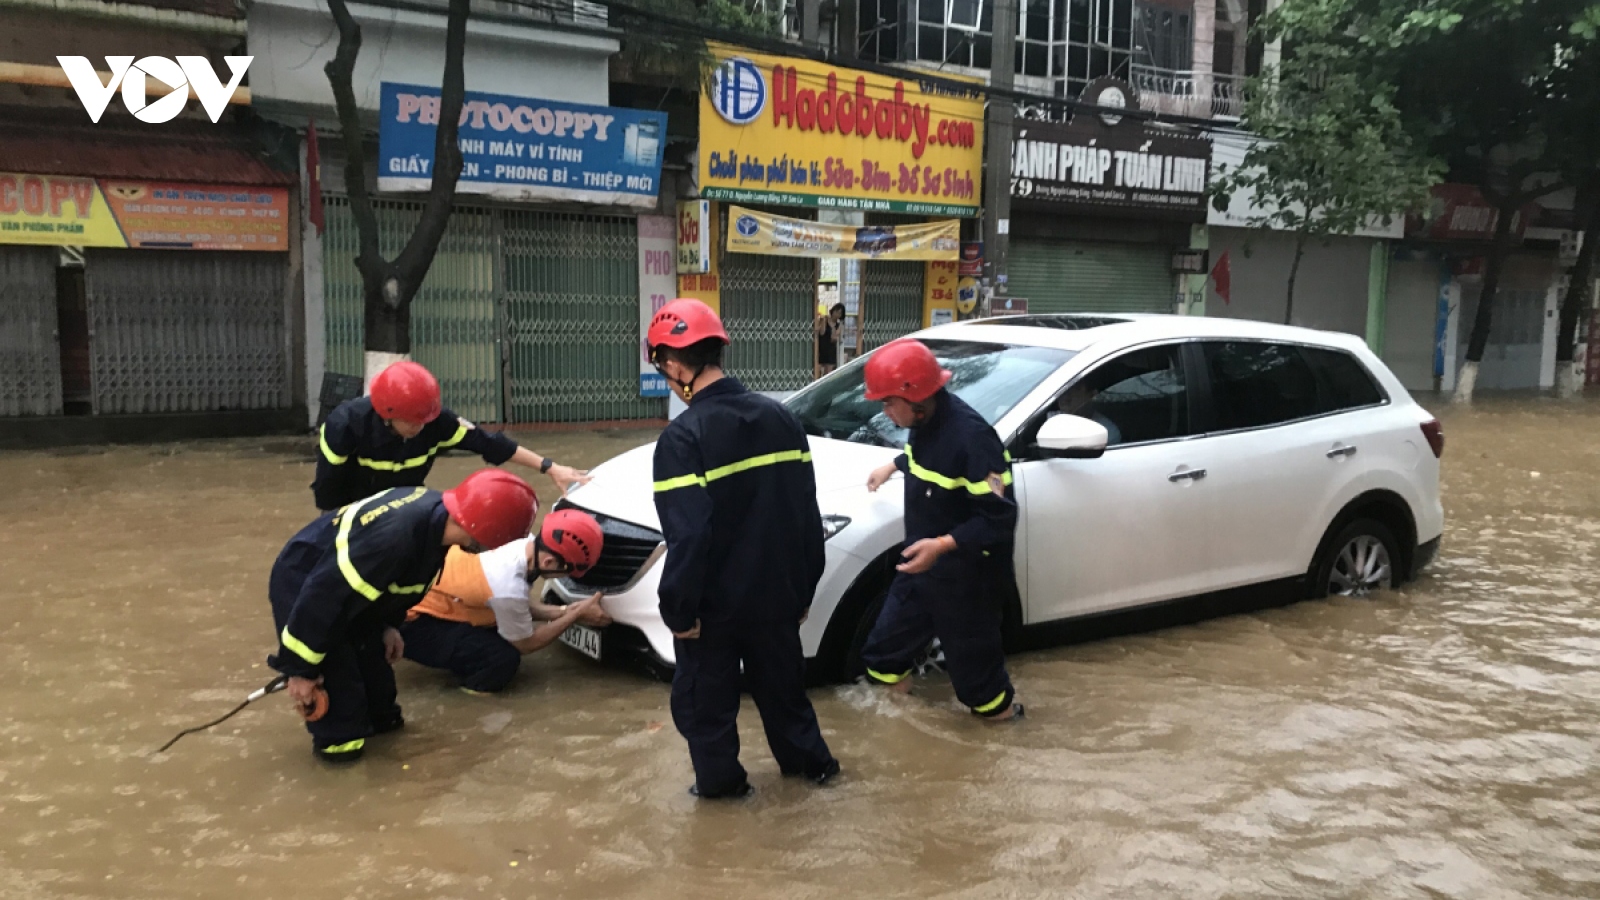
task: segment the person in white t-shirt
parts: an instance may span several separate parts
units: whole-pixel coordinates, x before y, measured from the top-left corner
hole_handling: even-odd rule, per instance
[[[440,577],[420,603],[411,609],[401,630],[406,658],[425,666],[452,671],[464,691],[475,694],[497,692],[507,686],[519,668],[522,656],[545,648],[576,622],[599,628],[611,623],[601,604],[601,592],[568,606],[549,605],[529,594],[534,581],[541,577],[582,576],[599,558],[604,536],[598,523],[586,513],[564,509],[546,516],[538,535],[512,542],[494,550],[474,555],[452,547]]]

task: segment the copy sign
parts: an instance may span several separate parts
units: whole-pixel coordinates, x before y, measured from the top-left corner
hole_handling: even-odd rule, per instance
[[[638,234],[638,272],[640,307],[640,397],[666,397],[669,393],[667,382],[654,368],[648,358],[647,332],[649,324],[655,313],[671,299],[676,290],[677,279],[675,258],[677,249],[675,221],[672,217],[639,216],[637,220]]]
[[[458,139],[464,162],[457,193],[485,195],[513,201],[552,200],[653,208],[659,189],[662,148],[667,130],[665,113],[467,92],[460,120]],[[439,88],[383,83],[381,95],[379,189],[385,191],[427,191],[431,185],[440,101]]]

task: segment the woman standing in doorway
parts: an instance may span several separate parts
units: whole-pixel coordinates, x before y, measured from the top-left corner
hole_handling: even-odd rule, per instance
[[[839,346],[842,335],[842,322],[846,314],[846,306],[842,303],[835,303],[826,316],[818,316],[814,326],[814,333],[817,344],[818,377],[828,374],[837,367],[839,356]]]

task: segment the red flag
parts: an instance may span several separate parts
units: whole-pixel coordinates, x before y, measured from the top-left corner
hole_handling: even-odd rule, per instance
[[[319,236],[323,234],[325,223],[323,201],[320,182],[320,156],[314,118],[308,122],[306,154],[306,165],[308,176],[307,190],[308,198],[307,220],[314,225]]]
[[[1224,251],[1210,273],[1216,292],[1224,301],[1226,305],[1231,305],[1231,268],[1229,252]]]

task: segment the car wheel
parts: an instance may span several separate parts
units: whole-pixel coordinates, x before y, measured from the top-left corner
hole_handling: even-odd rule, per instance
[[[1395,586],[1397,582],[1397,564],[1400,559],[1398,543],[1390,529],[1375,519],[1358,519],[1344,527],[1325,546],[1322,557],[1315,569],[1311,586],[1314,596],[1366,597]]]
[[[843,681],[851,681],[865,674],[866,668],[862,660],[862,653],[868,638],[882,611],[887,598],[887,588],[881,591],[867,604],[853,626],[845,651],[841,675]]]

